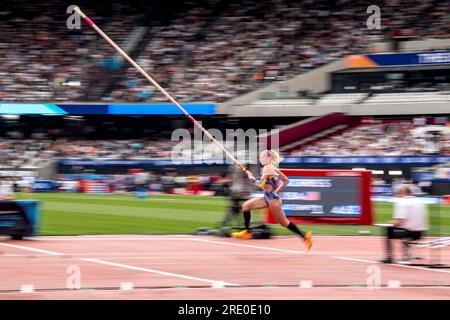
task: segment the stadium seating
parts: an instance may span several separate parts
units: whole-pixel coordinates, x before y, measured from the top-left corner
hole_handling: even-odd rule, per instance
[[[331,105],[350,104],[357,103],[363,100],[367,95],[368,94],[362,93],[350,93],[346,94],[328,94],[323,96],[317,103],[319,105]]]
[[[382,35],[383,31],[369,31],[360,25],[367,17],[364,8],[372,4],[369,0],[359,2],[341,1],[330,8],[329,1],[300,1],[278,0],[262,1],[250,0],[243,6],[234,1],[203,0],[199,2],[184,4],[183,12],[173,14],[166,20],[152,20],[152,24],[145,24],[143,17],[152,11],[152,5],[132,4],[118,7],[112,6],[107,12],[103,2],[97,5],[86,1],[86,9],[103,30],[120,45],[125,44],[135,28],[142,28],[143,40],[134,53],[145,69],[155,76],[167,90],[183,101],[211,101],[220,102],[275,82],[288,79],[346,55],[363,51],[372,36]],[[90,28],[69,31],[59,18],[64,7],[55,0],[47,1],[38,12],[28,8],[25,1],[10,1],[10,6],[20,8],[4,14],[0,34],[0,99],[5,102],[20,101],[84,101],[88,98],[107,101],[160,101],[165,99],[132,70],[112,60],[116,53]],[[383,11],[383,29],[417,27],[417,36],[443,37],[448,34],[449,23],[448,2],[427,0],[387,5],[390,9]],[[358,100],[357,96],[345,97],[327,96],[319,104]],[[119,68],[119,72],[110,77],[109,68]]]
[[[338,156],[373,155],[377,156],[398,155],[422,155],[438,153],[444,155],[448,155],[450,150],[450,134],[447,130],[440,139],[440,143],[436,145],[425,135],[419,135],[413,131],[417,128],[410,122],[406,121],[399,121],[395,122],[367,124],[361,124],[355,127],[351,127],[337,134],[324,134],[325,139],[318,139],[322,136],[309,137],[309,139],[292,146],[290,150],[290,155],[317,156]]]
[[[282,100],[258,100],[252,103],[250,106],[258,107],[259,106],[275,106],[279,107],[286,106],[292,106],[299,107],[306,106],[314,104],[315,101],[312,99],[284,99]]]
[[[367,104],[384,103],[397,103],[420,102],[429,102],[446,101],[450,101],[450,95],[445,92],[406,92],[402,93],[385,93],[375,94],[363,102]]]
[[[427,128],[414,126],[410,121],[393,121],[395,122],[353,125],[339,124],[285,145],[281,150],[284,154],[310,156],[363,155],[424,155],[432,153],[436,154],[436,149],[426,134],[427,130],[417,130]],[[102,139],[88,140],[69,138],[48,139],[44,137],[24,140],[7,138],[2,137],[0,141],[0,168],[34,168],[41,167],[53,159],[125,159],[140,160],[170,158],[174,146],[180,142],[166,139],[149,140],[145,139],[120,139],[110,140]],[[450,134],[448,130],[443,130],[444,133],[440,139],[437,153],[443,155],[450,155]],[[209,152],[208,158],[223,155],[209,148],[211,144],[207,143],[203,147],[203,152]],[[434,131],[444,126],[432,126]]]

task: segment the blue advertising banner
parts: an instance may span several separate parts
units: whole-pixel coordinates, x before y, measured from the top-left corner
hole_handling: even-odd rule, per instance
[[[57,163],[61,166],[77,166],[100,167],[111,167],[142,168],[158,167],[175,166],[197,166],[208,165],[208,163],[198,162],[194,163],[178,163],[174,162],[170,159],[160,160],[129,160],[97,159],[86,159],[74,160],[62,159]]]
[[[378,165],[376,166],[385,165],[412,165],[425,166],[445,163],[450,161],[450,156],[362,156],[353,156],[348,157],[340,156],[332,157],[334,156],[311,156],[305,157],[287,156],[282,163],[282,165]],[[68,159],[61,159],[58,164],[65,166],[134,166],[138,167],[147,166],[185,166],[190,164],[178,164],[174,162],[170,159],[150,160],[96,159],[78,159],[74,160]],[[201,165],[201,163],[193,163],[190,165]]]
[[[443,51],[441,52],[437,51],[435,52],[424,52],[410,53],[388,54],[370,54],[365,56],[373,61],[376,65],[381,66],[388,66],[411,65],[418,65],[441,64],[450,64],[450,51]]]
[[[100,114],[109,114],[109,105],[101,104],[72,104],[68,105],[64,104],[65,105],[61,105],[61,107],[67,114],[74,115],[79,115]]]
[[[183,114],[175,105],[171,104],[139,104],[135,105],[125,104],[116,104],[112,105],[109,105],[109,109],[108,114],[120,114],[125,115],[129,114],[136,115],[143,115],[147,114],[160,115],[181,115]],[[182,107],[185,108],[188,113],[193,115],[197,114],[201,114],[208,115],[215,114],[215,104],[182,104]]]
[[[163,104],[57,104],[9,103],[0,103],[0,114],[22,114],[26,115],[30,114],[53,115],[80,115],[99,114],[122,115],[180,115],[184,114],[174,105],[169,103]],[[216,104],[210,103],[190,103],[182,105],[191,115],[211,115],[216,113]]]
[[[283,164],[306,164],[329,165],[431,165],[445,163],[450,161],[450,156],[346,156],[308,156],[302,157],[288,156],[283,162]]]
[[[47,180],[36,180],[32,185],[32,191],[35,192],[48,192],[53,191],[57,189],[57,185],[55,181]]]

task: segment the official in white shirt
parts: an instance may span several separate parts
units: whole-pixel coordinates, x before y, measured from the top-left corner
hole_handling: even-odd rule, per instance
[[[404,260],[405,262],[409,260],[408,251],[409,241],[415,241],[422,238],[423,234],[428,228],[428,211],[425,203],[419,198],[412,195],[411,187],[407,185],[402,185],[397,188],[396,192],[397,198],[394,204],[393,220],[391,222],[392,226],[387,227],[386,248],[387,257],[380,262],[387,263],[393,263],[392,240],[395,239],[404,239]]]

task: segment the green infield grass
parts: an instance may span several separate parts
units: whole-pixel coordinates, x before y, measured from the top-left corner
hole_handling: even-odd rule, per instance
[[[200,227],[214,228],[221,222],[227,207],[227,198],[221,197],[166,195],[153,195],[146,199],[138,199],[130,195],[105,195],[54,193],[18,193],[17,199],[34,199],[42,201],[42,217],[40,231],[40,235],[70,235],[93,234],[161,234],[192,233]],[[315,234],[346,235],[371,234],[379,234],[383,232],[382,228],[371,226],[315,225],[308,225],[301,228],[311,230]],[[430,227],[428,234],[438,235],[436,231],[440,230],[440,235],[450,235],[450,205],[429,205]],[[376,223],[382,223],[391,219],[392,211],[392,203],[374,203],[375,219]],[[290,232],[278,225],[274,225],[275,234],[290,234]],[[257,222],[262,220],[262,212],[255,212],[252,221]],[[438,225],[438,216],[442,224]]]

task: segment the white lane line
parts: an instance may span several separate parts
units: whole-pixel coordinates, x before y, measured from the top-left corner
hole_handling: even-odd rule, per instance
[[[450,273],[450,271],[439,269],[434,269],[422,267],[406,265],[398,264],[385,264],[388,266],[398,267],[409,268],[427,271],[441,272],[444,273]],[[380,264],[380,262],[376,261],[361,259],[345,257],[332,257],[330,258],[345,260],[375,264]]]
[[[293,253],[297,254],[302,253],[302,254],[307,253],[303,251],[299,251],[283,249],[269,247],[259,246],[247,245],[235,243],[210,240],[201,239],[197,238],[191,238],[194,240],[207,243],[212,243],[226,245],[244,247],[255,248],[263,250],[277,251],[282,252]],[[368,263],[372,263],[377,264],[380,262],[370,260],[360,259],[355,258],[341,257],[322,255],[318,252],[311,253],[316,256],[320,256],[335,259],[355,261],[359,262]],[[427,271],[431,271],[445,273],[450,273],[450,271],[439,269],[433,269],[422,267],[413,266],[396,264],[390,264],[390,266],[394,266],[398,267],[409,268]]]
[[[334,256],[336,257],[331,257],[335,259],[336,259],[352,261],[368,263],[376,263],[375,261],[362,259],[353,258],[345,257],[340,257]]]
[[[0,243],[0,245],[8,247],[10,247],[18,249],[27,250],[29,251],[43,253],[48,255],[57,256],[64,255],[62,254],[57,252],[41,249],[23,246],[10,244],[2,243]]]
[[[78,239],[30,239],[33,241],[86,241],[179,241],[188,240],[185,238],[162,238],[158,239],[154,238],[85,238],[81,239],[82,238]]]
[[[197,241],[201,242],[218,244],[225,245],[242,247],[253,248],[270,251],[284,252],[298,254],[304,254],[307,252],[303,251],[300,251],[285,249],[276,248],[260,246],[250,245],[241,244],[228,242],[224,242],[212,240],[208,240],[196,238],[191,239]]]
[[[139,267],[123,264],[100,260],[99,259],[83,258],[84,259],[79,259],[81,260],[95,263],[107,265],[121,268],[126,269],[141,271],[150,273],[154,273],[174,277],[185,279],[194,280],[204,282],[212,283],[216,283],[219,281],[208,279],[189,276],[188,276],[180,274],[161,271],[153,269]],[[231,286],[235,286],[238,284],[223,282],[226,285]]]
[[[180,274],[161,271],[153,269],[138,267],[130,265],[115,263],[102,260],[98,259],[88,258],[80,258],[79,260],[100,264],[112,266],[120,268],[125,269],[135,270],[149,273],[153,273],[163,275],[180,278],[210,283],[215,283],[218,281],[205,278],[193,277]],[[57,256],[69,255],[52,251],[34,248],[32,247],[0,243],[0,245],[35,252],[45,253],[52,256],[59,255]],[[231,286],[235,286],[238,284],[223,282],[226,285]]]
[[[303,251],[299,251],[284,249],[260,246],[249,245],[227,242],[218,241],[212,240],[201,239],[187,235],[179,240],[190,240],[207,243],[219,244],[233,246],[253,248],[264,250],[282,252],[292,253],[297,254],[303,254],[307,252]],[[433,269],[415,266],[404,265],[396,264],[389,264],[392,266],[421,270],[426,271],[432,271],[444,273],[450,273],[450,271],[439,269]],[[8,246],[16,248],[22,248],[31,249],[31,251],[46,253],[52,255],[64,255],[62,254],[45,250],[19,246],[10,244],[0,243],[0,245]],[[367,263],[378,263],[377,261],[361,259],[345,257],[341,257],[329,256],[324,255],[324,257],[327,257],[335,259],[346,260]],[[123,237],[125,238],[116,237],[118,238],[113,237],[112,239],[131,239]],[[142,240],[150,238],[143,237],[141,238],[137,238]],[[94,237],[96,239],[100,239],[95,237]]]
[[[76,259],[86,257],[91,257],[107,259],[120,259],[124,258],[135,259],[152,259],[156,257],[167,258],[175,257],[178,258],[185,258],[195,256],[199,257],[206,256],[222,256],[224,252],[213,252],[191,251],[183,251],[182,253],[178,252],[126,252],[128,253],[114,252],[109,253],[101,252],[90,252],[72,253],[63,256],[66,258],[71,258]],[[8,253],[0,255],[0,260],[21,260],[30,256],[29,253],[18,254],[12,253]],[[272,255],[276,255],[278,252],[261,252],[261,250],[243,251],[231,251],[231,249],[226,254],[240,255],[257,254]],[[37,253],[33,256],[40,257],[48,257],[48,254],[41,253]]]
[[[369,239],[374,239],[381,238],[384,236],[374,235],[367,236],[355,235],[316,235],[315,237],[323,238],[327,238],[350,239],[355,238],[362,239],[360,238]],[[283,240],[289,240],[295,238],[299,238],[295,235],[278,235],[280,236],[275,236],[275,238]]]

